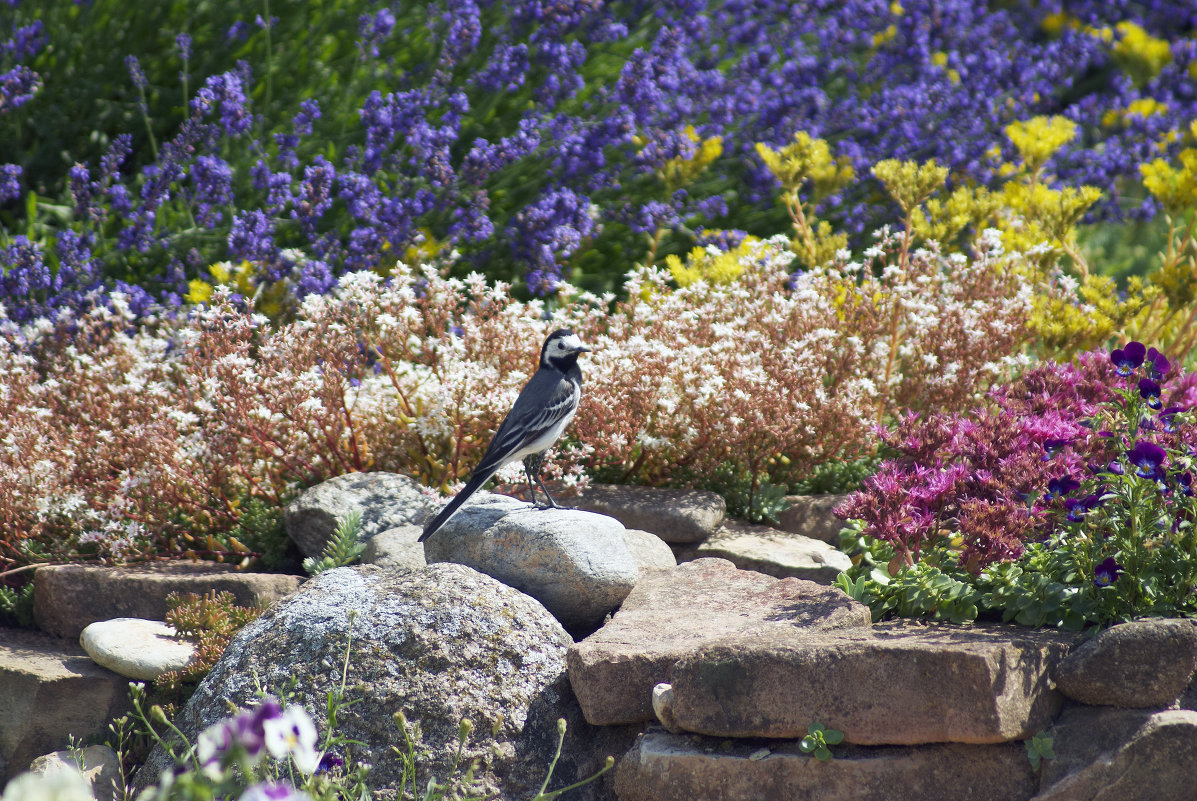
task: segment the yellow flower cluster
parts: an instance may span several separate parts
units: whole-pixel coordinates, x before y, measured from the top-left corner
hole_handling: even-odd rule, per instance
[[[762,143],[755,144],[756,151],[766,166],[782,185],[781,199],[792,219],[795,231],[791,246],[802,265],[810,268],[826,262],[847,245],[847,233],[835,233],[827,222],[816,219],[813,208],[818,201],[841,189],[853,180],[855,172],[848,158],[832,156],[828,142],[814,138],[804,131],[795,133],[793,141],[777,151]],[[801,193],[808,186],[810,195],[804,202]]]
[[[666,256],[666,266],[674,280],[681,287],[686,287],[700,280],[716,285],[724,285],[731,284],[743,274],[746,264],[750,263],[755,244],[760,241],[757,237],[747,236],[739,246],[731,250],[723,251],[717,248],[694,247],[686,256],[685,261],[675,255]]]
[[[1161,203],[1168,215],[1177,216],[1188,210],[1197,209],[1197,149],[1185,148],[1178,156],[1181,167],[1177,169],[1161,158],[1139,166],[1145,188]],[[1190,134],[1197,140],[1197,120],[1190,124]]]
[[[1102,124],[1108,127],[1126,123],[1128,117],[1137,116],[1144,118],[1165,113],[1168,109],[1167,104],[1161,103],[1153,98],[1147,97],[1132,101],[1125,109],[1112,109],[1105,112],[1102,117]]]
[[[1165,40],[1154,37],[1137,24],[1129,21],[1124,21],[1116,24],[1117,40],[1113,48],[1115,60],[1140,86],[1157,76],[1173,59],[1169,43]]]
[[[683,133],[695,146],[695,154],[688,158],[674,158],[667,161],[659,174],[670,193],[690,184],[723,153],[722,137],[718,136],[701,139],[693,125],[687,125]]]
[[[211,264],[208,268],[213,284],[196,278],[188,282],[189,291],[183,299],[188,303],[195,304],[211,302],[216,286],[223,286],[254,300],[255,310],[274,320],[281,320],[293,307],[294,299],[285,282],[276,282],[272,284],[258,283],[255,278],[261,268],[257,263],[245,260],[235,264],[225,261]]]

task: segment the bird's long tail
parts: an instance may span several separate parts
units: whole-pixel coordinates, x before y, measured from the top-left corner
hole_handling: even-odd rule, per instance
[[[457,510],[466,500],[486,483],[493,476],[496,471],[492,470],[484,473],[475,472],[465,486],[425,527],[418,541],[423,542],[440,528]]]

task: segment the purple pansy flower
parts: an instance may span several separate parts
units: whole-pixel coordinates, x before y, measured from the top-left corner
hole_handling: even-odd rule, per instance
[[[1133,340],[1123,348],[1113,350],[1110,355],[1110,359],[1115,366],[1118,375],[1125,377],[1130,376],[1135,369],[1142,365],[1146,354],[1146,348],[1143,344]]]
[[[1147,378],[1142,378],[1138,383],[1138,388],[1140,395],[1146,402],[1149,408],[1155,410],[1159,410],[1162,405],[1160,398],[1161,388],[1157,382]]]
[[[1149,349],[1146,355],[1146,359],[1151,365],[1149,371],[1153,379],[1159,380],[1171,370],[1171,362],[1154,347]]]
[[[1159,445],[1141,439],[1134,447],[1125,454],[1130,463],[1136,467],[1136,476],[1155,479],[1161,477],[1163,464],[1166,459],[1166,452]]]
[[[1108,587],[1115,583],[1120,575],[1123,571],[1123,567],[1112,557],[1108,557],[1096,566],[1094,572],[1094,584],[1100,588]]]
[[[1069,494],[1080,487],[1080,482],[1068,475],[1051,479],[1048,483],[1048,490],[1046,498],[1049,500]]]

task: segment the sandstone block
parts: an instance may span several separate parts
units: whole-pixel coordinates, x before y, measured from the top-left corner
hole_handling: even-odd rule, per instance
[[[796,579],[779,579],[740,569],[723,559],[702,559],[642,578],[607,625],[571,648],[568,655],[570,680],[588,721],[597,725],[627,724],[653,719],[652,687],[667,680],[675,662],[706,644],[734,632],[742,632],[748,640],[772,629],[827,629],[870,626],[870,610],[835,589]]]
[[[906,745],[947,742],[981,744],[1023,739],[1046,727],[1061,707],[1063,697],[1051,687],[1050,674],[1069,649],[1070,636],[1005,626],[971,627],[902,623],[879,625],[872,630],[814,631],[779,627],[731,635],[700,648],[678,661],[671,674],[676,724],[688,731],[716,736],[801,738],[813,721],[845,732],[847,742],[868,745]]]
[[[34,616],[39,628],[48,633],[75,640],[89,623],[123,617],[163,620],[167,611],[166,596],[173,592],[202,594],[214,590],[231,592],[238,604],[246,606],[273,602],[293,592],[302,580],[297,576],[275,574],[238,572],[232,566],[212,563],[173,562],[125,567],[66,565],[40,567],[35,574]]]
[[[1173,703],[1187,688],[1197,667],[1197,628],[1189,620],[1167,619],[1145,619],[1111,627],[1078,647],[1058,666],[1054,677],[1061,692],[1073,699],[1086,704],[1133,708],[1166,707]]]
[[[837,745],[833,760],[824,763],[800,752],[794,740],[777,743],[739,742],[651,731],[641,736],[617,766],[615,786],[619,801],[662,801],[669,798],[690,801],[791,801],[796,798],[823,801],[893,801],[898,798],[925,801],[1026,801],[1035,791],[1035,778],[1021,744],[979,745],[942,745],[870,748]]]
[[[15,629],[0,629],[0,729],[0,783],[23,771],[34,758],[67,747],[71,734],[80,740],[106,735],[108,722],[128,709],[128,680],[96,664],[76,645],[35,632]]]
[[[1158,712],[1104,707],[1074,707],[1065,712],[1052,730],[1056,759],[1044,763],[1040,792],[1034,801],[1191,801],[1197,798],[1193,767],[1197,762],[1197,712],[1190,710],[1166,710]]]
[[[778,514],[778,530],[819,540],[836,547],[839,545],[839,534],[845,522],[834,515],[833,509],[850,496],[842,494],[806,496],[798,495],[785,497],[789,507]]]

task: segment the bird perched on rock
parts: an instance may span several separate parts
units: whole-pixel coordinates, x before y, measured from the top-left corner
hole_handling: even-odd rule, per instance
[[[580,399],[582,375],[577,360],[580,354],[589,351],[574,332],[567,329],[559,329],[549,334],[542,347],[538,368],[522,390],[488,446],[479,465],[474,470],[467,484],[425,527],[418,541],[424,541],[439,529],[471,495],[484,485],[504,465],[522,458],[532,500],[536,501],[535,486],[540,486],[552,508],[557,506],[540,477],[543,455],[556,442],[576,413]]]

